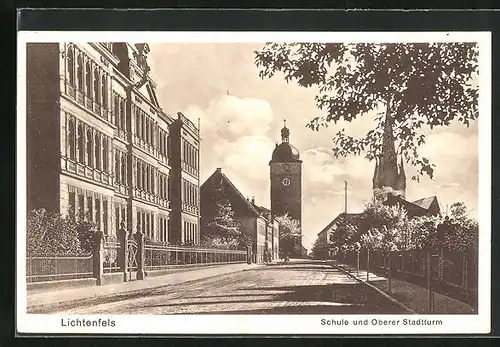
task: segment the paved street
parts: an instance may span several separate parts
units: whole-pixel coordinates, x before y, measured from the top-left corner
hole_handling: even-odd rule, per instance
[[[303,261],[296,260],[286,264],[274,264],[246,271],[241,271],[179,284],[163,286],[150,291],[146,295],[132,294],[128,297],[120,297],[119,301],[100,302],[97,298],[94,303],[57,313],[72,314],[198,314],[202,313],[221,314],[242,314],[247,313],[256,314],[267,313],[286,314],[343,313],[347,314],[364,313],[402,313],[401,309],[380,298],[367,290],[365,286],[356,282],[338,270],[321,262]]]

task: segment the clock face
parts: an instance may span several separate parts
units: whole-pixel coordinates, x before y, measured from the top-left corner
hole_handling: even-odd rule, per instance
[[[291,182],[292,181],[288,178],[284,178],[282,181],[283,186],[289,186]]]

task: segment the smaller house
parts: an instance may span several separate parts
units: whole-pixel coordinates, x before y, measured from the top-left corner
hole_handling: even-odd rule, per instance
[[[334,238],[334,234],[337,229],[342,223],[349,222],[360,214],[358,213],[347,213],[343,212],[336,217],[322,230],[318,233],[318,237],[316,255],[323,259],[326,259],[334,256],[333,244]]]
[[[214,172],[203,184],[200,189],[200,200],[201,222],[202,228],[199,235],[203,237],[203,227],[213,218],[216,192],[222,190],[229,201],[233,210],[235,219],[239,222],[244,233],[251,236],[253,242],[252,249],[254,262],[261,263],[265,261],[265,253],[271,255],[270,260],[275,259],[279,248],[278,233],[279,227],[277,222],[273,217],[268,209],[260,206],[256,205],[254,199],[250,200],[243,195],[222,171],[221,168],[217,168]]]
[[[279,224],[277,220],[273,216],[270,209],[265,207],[256,205],[253,197],[251,201],[256,209],[261,213],[261,216],[264,216],[266,220],[266,238],[265,240],[267,249],[271,255],[271,260],[279,259]]]

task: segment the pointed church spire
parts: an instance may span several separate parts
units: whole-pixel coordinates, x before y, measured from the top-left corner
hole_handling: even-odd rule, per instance
[[[395,148],[395,142],[393,134],[393,128],[391,118],[387,116],[384,123],[384,127],[381,152],[380,156],[376,161],[376,165],[373,180],[373,189],[386,189],[396,191],[394,192],[404,197],[406,185],[406,179],[403,166],[403,158],[401,158],[401,165],[398,169],[398,160]]]

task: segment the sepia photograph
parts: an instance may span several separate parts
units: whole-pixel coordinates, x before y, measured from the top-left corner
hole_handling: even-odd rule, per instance
[[[206,35],[119,33],[56,33],[26,33],[19,44],[18,135],[18,157],[23,173],[19,185],[17,289],[19,324],[37,332],[80,333],[112,332],[193,333],[211,332],[207,324],[222,323],[212,332],[380,333],[488,332],[490,308],[490,99],[490,35],[486,33],[319,33],[287,33]],[[249,328],[261,316],[266,324]],[[281,327],[264,327],[281,318]],[[311,322],[298,328],[304,318]]]

